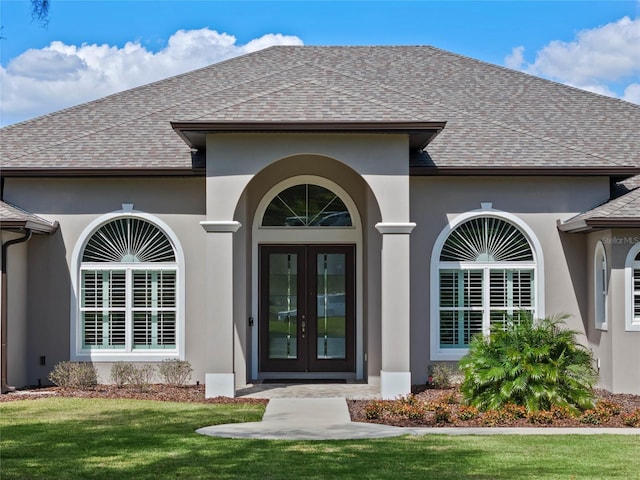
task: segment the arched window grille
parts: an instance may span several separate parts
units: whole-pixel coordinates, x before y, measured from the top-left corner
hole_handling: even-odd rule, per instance
[[[175,250],[166,234],[148,220],[132,217],[114,219],[105,224],[92,234],[83,250],[80,272],[81,349],[86,350],[132,352],[169,351],[177,349],[177,267]]]
[[[279,193],[268,205],[262,220],[262,226],[275,227],[352,227],[352,221],[348,209],[342,200],[333,192],[322,186],[310,184],[300,184],[288,188]]]
[[[469,219],[456,227],[449,235],[444,243],[439,257],[438,276],[439,345],[440,349],[457,348],[467,348],[472,337],[477,334],[488,334],[493,325],[503,325],[508,321],[517,320],[523,311],[535,316],[535,275],[536,267],[532,246],[518,227],[502,218],[484,216]]]

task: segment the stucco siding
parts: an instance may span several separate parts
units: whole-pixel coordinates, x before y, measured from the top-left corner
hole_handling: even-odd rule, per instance
[[[19,243],[9,247],[7,251],[7,298],[1,298],[0,302],[6,302],[7,312],[7,379],[8,385],[20,387],[28,384],[28,379],[26,363],[27,353],[27,257],[27,243]],[[8,241],[22,237],[23,235],[2,231],[0,237],[2,244]]]
[[[177,236],[185,255],[185,355],[194,367],[193,381],[204,381],[205,363],[208,353],[201,333],[205,327],[205,291],[203,267],[203,257],[205,233],[199,224],[204,218],[204,179],[200,178],[12,178],[5,180],[5,199],[45,219],[59,222],[61,228],[52,236],[35,236],[29,243],[27,310],[28,354],[26,361],[28,372],[27,383],[37,384],[39,378],[45,384],[48,373],[57,362],[70,359],[70,314],[75,305],[71,305],[71,277],[79,272],[71,272],[72,254],[83,232],[91,222],[102,215],[121,210],[123,204],[134,204],[134,210],[151,214],[167,224]],[[102,381],[109,382],[110,361],[98,365]],[[46,366],[39,365],[40,356],[46,356]]]
[[[640,332],[626,330],[626,306],[627,298],[625,294],[627,286],[625,280],[625,262],[632,247],[640,241],[640,231],[628,229],[612,229],[609,235],[603,235],[604,243],[608,243],[611,253],[610,309],[609,332],[611,336],[611,372],[610,390],[615,393],[629,393],[640,394],[640,340]]]
[[[411,177],[411,215],[417,226],[411,237],[412,272],[411,277],[412,341],[411,345],[413,382],[423,382],[426,378],[428,364],[432,363],[429,350],[431,299],[429,294],[431,279],[431,257],[435,239],[446,226],[460,214],[481,208],[481,203],[490,202],[493,209],[514,214],[533,230],[541,245],[544,261],[544,315],[569,313],[568,325],[581,333],[582,340],[586,342],[585,325],[588,313],[585,309],[587,302],[585,251],[584,236],[560,234],[557,228],[557,220],[571,217],[607,199],[609,194],[608,180],[603,178],[505,177]]]

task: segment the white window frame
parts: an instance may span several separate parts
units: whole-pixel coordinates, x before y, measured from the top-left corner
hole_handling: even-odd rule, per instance
[[[608,264],[606,252],[602,241],[598,241],[595,247],[593,265],[593,279],[594,307],[594,312],[595,328],[599,330],[608,330]]]
[[[483,280],[488,281],[488,275],[492,269],[498,270],[511,269],[533,270],[534,274],[533,291],[534,289],[533,311],[534,317],[544,318],[544,264],[541,244],[532,229],[519,217],[510,213],[494,209],[491,203],[482,203],[481,208],[461,214],[452,219],[446,227],[441,231],[434,244],[431,257],[430,280],[430,360],[435,361],[458,361],[468,352],[468,348],[441,348],[440,341],[440,270],[449,268],[458,269],[476,269],[483,270]],[[441,262],[440,257],[443,247],[451,232],[464,222],[479,217],[493,217],[509,222],[520,229],[532,248],[533,262]],[[486,313],[483,317],[483,333],[488,334],[490,329],[489,318]],[[489,311],[489,300],[484,298],[483,308]],[[483,285],[483,295],[488,295],[489,288]]]
[[[70,360],[75,361],[124,361],[149,362],[167,359],[185,359],[185,287],[184,254],[178,238],[170,227],[156,216],[142,212],[133,210],[133,204],[123,204],[121,210],[103,215],[93,220],[83,231],[78,238],[73,251],[71,268],[72,274],[70,329]],[[176,347],[172,349],[134,349],[132,343],[133,323],[131,305],[127,304],[126,340],[124,349],[95,349],[83,347],[81,300],[81,278],[83,270],[120,270],[127,271],[127,292],[129,292],[132,272],[136,270],[176,270]],[[160,229],[168,238],[174,250],[176,262],[148,263],[121,263],[116,266],[110,263],[90,262],[82,263],[82,257],[86,244],[94,233],[105,224],[118,219],[129,217],[145,220]]]
[[[634,305],[636,301],[640,302],[640,290],[635,290],[634,285],[634,270],[640,270],[640,261],[634,260],[640,251],[640,242],[637,242],[630,250],[627,255],[625,263],[625,331],[640,331],[640,317],[635,319],[634,312]]]

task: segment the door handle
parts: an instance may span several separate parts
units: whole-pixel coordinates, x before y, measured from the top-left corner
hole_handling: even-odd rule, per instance
[[[301,330],[302,336],[304,339],[305,331],[306,331],[306,327],[305,316],[303,316],[305,315],[301,316]]]

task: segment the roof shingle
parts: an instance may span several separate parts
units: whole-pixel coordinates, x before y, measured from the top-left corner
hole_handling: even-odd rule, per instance
[[[171,128],[170,121],[343,121],[406,121],[447,122],[446,128],[427,148],[426,156],[435,168],[565,167],[640,170],[640,106],[583,91],[430,47],[273,47],[1,129],[2,167],[6,174],[23,169],[136,169],[185,171],[193,168],[190,149]]]

